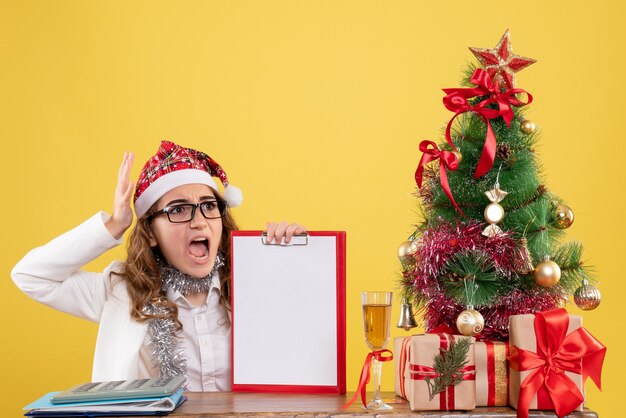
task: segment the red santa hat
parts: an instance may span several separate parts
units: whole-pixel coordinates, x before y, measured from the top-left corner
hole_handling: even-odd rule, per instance
[[[135,212],[138,218],[142,217],[154,203],[166,193],[179,186],[189,184],[205,184],[217,191],[218,187],[213,177],[218,177],[225,188],[223,195],[229,207],[236,207],[241,205],[243,199],[241,191],[237,188],[229,184],[227,176],[223,169],[205,153],[189,148],[185,148],[169,141],[162,141],[156,154],[148,160],[141,171],[136,187],[134,198]]]

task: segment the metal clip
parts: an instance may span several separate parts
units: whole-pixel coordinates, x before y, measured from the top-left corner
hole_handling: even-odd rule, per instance
[[[263,245],[267,245],[290,246],[304,246],[308,245],[308,237],[309,237],[308,233],[296,234],[293,235],[291,241],[288,243],[281,242],[285,240],[284,239],[279,243],[273,242],[271,243],[267,242],[267,232],[263,232],[261,235],[261,240]]]

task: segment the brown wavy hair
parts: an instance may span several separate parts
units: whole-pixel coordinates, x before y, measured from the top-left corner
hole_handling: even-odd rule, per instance
[[[150,245],[151,232],[150,227],[150,217],[156,210],[157,202],[137,221],[128,241],[124,275],[122,279],[126,284],[131,303],[130,314],[134,320],[141,322],[155,318],[172,318],[176,323],[179,331],[183,326],[178,319],[178,308],[173,302],[169,301],[161,288],[162,280],[154,255],[155,250]],[[230,309],[231,281],[231,255],[230,232],[239,229],[227,207],[221,218],[222,224],[222,233],[218,250],[224,256],[224,265],[219,270],[221,294],[220,302]],[[166,315],[153,315],[145,313],[143,309],[148,302],[166,309]],[[224,199],[214,190],[216,199]]]

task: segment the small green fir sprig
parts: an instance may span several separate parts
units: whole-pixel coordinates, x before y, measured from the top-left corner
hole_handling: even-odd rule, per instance
[[[429,396],[431,401],[437,394],[443,392],[449,386],[458,384],[463,381],[463,374],[462,370],[468,362],[467,355],[471,345],[471,338],[458,338],[451,342],[448,349],[442,349],[434,358],[434,362],[433,367],[438,376],[432,379],[428,375],[425,379],[429,389]]]

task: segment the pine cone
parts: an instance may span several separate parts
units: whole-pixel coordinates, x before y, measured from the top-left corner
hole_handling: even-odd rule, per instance
[[[506,144],[499,144],[496,151],[496,156],[500,159],[504,161],[508,161],[512,154],[512,151],[510,145]]]

